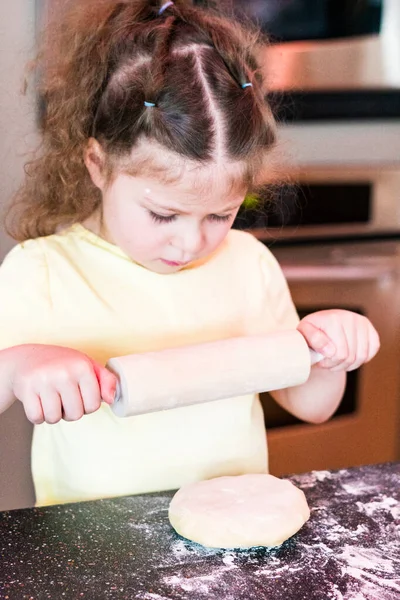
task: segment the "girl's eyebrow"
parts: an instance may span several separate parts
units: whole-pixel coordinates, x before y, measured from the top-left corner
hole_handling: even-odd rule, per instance
[[[162,205],[159,204],[153,200],[146,196],[143,198],[155,208],[165,211],[170,212],[175,214],[179,213],[180,214],[189,214],[189,213],[177,208],[169,207]]]
[[[167,207],[159,204],[150,198],[145,195],[144,199],[151,204],[154,208],[168,212],[172,213],[177,214],[185,215],[190,214],[190,211],[185,211],[180,208]],[[230,211],[235,210],[242,204],[241,200],[240,203],[236,203],[221,210],[218,210],[216,214],[222,214],[232,212]]]

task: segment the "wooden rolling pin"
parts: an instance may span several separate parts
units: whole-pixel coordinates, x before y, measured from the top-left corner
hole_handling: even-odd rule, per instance
[[[134,354],[110,359],[106,365],[118,378],[117,393],[111,410],[118,416],[123,417],[171,409],[227,398],[285,388],[304,383],[309,377],[311,365],[324,358],[309,348],[303,336],[296,330],[292,330],[265,335],[234,338],[213,342],[148,353]]]

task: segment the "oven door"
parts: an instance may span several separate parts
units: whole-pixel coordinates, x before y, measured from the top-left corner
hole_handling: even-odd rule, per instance
[[[322,168],[311,167],[289,170],[290,183],[285,183],[288,173],[275,176],[276,180],[268,181],[268,172],[263,173],[261,180],[265,182],[258,192],[258,199],[253,206],[249,197],[239,212],[234,224],[234,228],[250,230],[258,239],[265,240],[269,235],[273,240],[302,241],[336,239],[379,237],[399,236],[400,232],[400,168],[382,168],[326,167]],[[400,156],[400,143],[398,149]]]
[[[279,475],[316,469],[331,469],[399,459],[400,406],[399,398],[400,382],[400,243],[390,242],[304,247],[297,246],[275,249],[271,248],[281,264],[287,278],[292,295],[300,316],[318,310],[330,308],[342,308],[360,312],[370,319],[378,331],[381,339],[381,349],[374,359],[357,370],[348,374],[348,382],[344,399],[336,414],[326,423],[318,425],[300,423],[279,407],[268,394],[261,394],[268,434],[271,473]]]

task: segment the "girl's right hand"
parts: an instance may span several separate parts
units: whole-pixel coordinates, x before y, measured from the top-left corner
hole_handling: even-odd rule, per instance
[[[13,370],[12,387],[15,397],[22,402],[27,418],[34,424],[48,423],[53,424],[63,419],[67,421],[76,421],[86,414],[92,413],[99,409],[102,400],[109,404],[113,404],[117,381],[116,376],[81,352],[69,348],[47,345],[27,345],[14,348],[15,361]]]

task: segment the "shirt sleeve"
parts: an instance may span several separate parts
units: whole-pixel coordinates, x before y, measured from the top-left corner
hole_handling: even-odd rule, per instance
[[[30,240],[14,247],[5,258],[0,268],[0,349],[26,343],[46,343],[47,336],[52,316],[52,307],[47,264],[45,254],[39,240]]]
[[[258,242],[260,250],[260,265],[263,282],[265,286],[265,296],[269,306],[269,310],[274,321],[277,330],[296,329],[299,322],[299,317],[291,296],[289,288],[286,279],[278,262],[269,249],[260,242]]]

